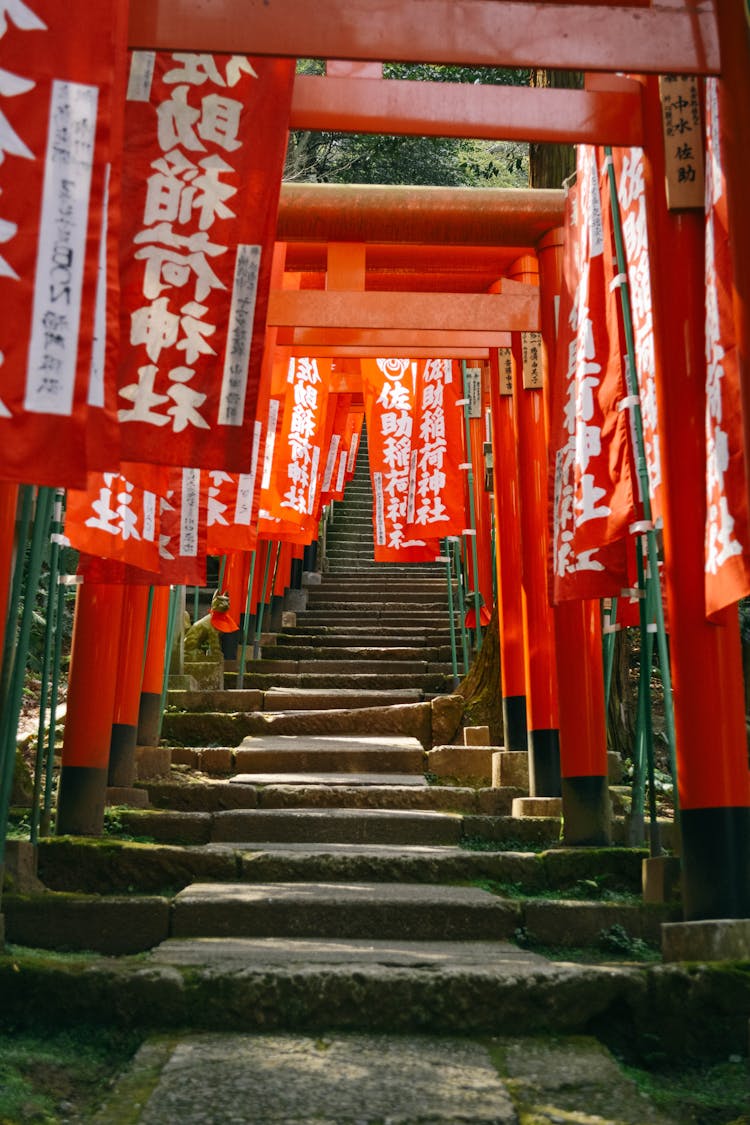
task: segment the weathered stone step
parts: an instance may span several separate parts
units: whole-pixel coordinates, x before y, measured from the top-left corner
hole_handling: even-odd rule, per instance
[[[266,809],[221,811],[214,814],[211,832],[211,842],[256,842],[370,844],[385,843],[404,845],[456,845],[461,837],[461,818],[456,815],[429,811],[331,808],[327,809]]]
[[[347,607],[361,605],[381,604],[385,608],[390,605],[419,606],[443,606],[447,599],[445,590],[427,591],[420,589],[414,591],[370,590],[365,582],[358,589],[337,591],[326,586],[311,589],[308,599],[308,609],[337,608],[341,605]]]
[[[317,606],[298,615],[298,621],[304,626],[341,626],[354,620],[372,629],[381,624],[439,627],[449,629],[449,614],[447,609],[432,608],[421,605],[399,607],[396,603],[380,607],[362,603],[354,603],[348,605],[325,609]],[[458,623],[458,615],[454,617]]]
[[[310,592],[343,591],[351,591],[356,592],[364,588],[369,592],[373,591],[398,593],[402,591],[420,591],[446,593],[446,582],[444,578],[439,576],[434,577],[412,578],[397,576],[392,577],[370,578],[364,584],[360,577],[340,578],[336,575],[325,574],[319,586],[310,588]]]
[[[175,891],[195,881],[303,882],[372,881],[456,884],[488,879],[534,896],[563,894],[572,889],[579,891],[586,880],[596,881],[603,891],[634,894],[640,892],[643,851],[608,849],[589,851],[557,849],[541,853],[472,851],[453,846],[423,846],[262,843],[249,847],[229,843],[192,846],[141,843],[112,839],[95,843],[66,837],[52,837],[39,840],[38,876],[50,890],[109,894],[126,892],[150,894],[171,886]]]
[[[192,884],[175,896],[172,931],[174,937],[309,937],[343,939],[371,938],[428,941],[496,940],[510,937],[521,922],[520,906],[476,888],[433,887],[410,884],[234,884]]]
[[[237,808],[364,808],[420,810],[475,815],[509,815],[514,797],[522,795],[526,791],[510,787],[477,789],[454,786],[429,786],[422,774],[344,771],[254,771],[233,775],[229,780],[182,783],[164,779],[143,784],[153,808],[185,811],[219,811]]]
[[[274,645],[274,654],[271,658],[266,657],[267,647],[262,648],[263,655],[261,659],[248,661],[245,672],[257,675],[314,673],[325,674],[341,673],[346,676],[352,672],[362,675],[382,672],[387,675],[422,675],[441,672],[443,668],[430,667],[427,659],[400,659],[397,654],[402,650],[383,649],[377,660],[367,656],[358,657],[355,650],[348,649],[341,652],[339,660],[313,655],[288,659],[278,658],[275,654],[279,649]],[[316,653],[311,648],[308,653]]]
[[[422,699],[422,693],[419,689],[405,688],[386,690],[362,689],[347,689],[333,690],[310,688],[273,688],[264,694],[264,711],[290,711],[332,709],[356,709],[417,702]]]
[[[306,736],[282,735],[245,738],[234,755],[237,772],[291,773],[329,772],[346,773],[398,773],[424,775],[424,751],[416,738],[406,737],[350,736]]]
[[[335,673],[317,672],[305,669],[297,673],[259,673],[250,663],[244,677],[245,686],[264,691],[264,710],[278,710],[274,693],[281,691],[315,691],[337,693],[341,691],[364,692],[374,691],[385,692],[396,692],[412,689],[421,693],[441,694],[450,690],[446,673],[405,673],[393,672],[384,662],[380,671],[368,673],[360,671],[356,663],[348,663]],[[299,708],[299,703],[284,703],[282,709]],[[391,702],[405,702],[407,697],[398,697]],[[336,699],[331,705],[341,706],[343,701]],[[372,705],[372,701],[354,704],[365,706]],[[310,706],[320,707],[322,703],[314,701]],[[418,694],[410,697],[412,701],[422,697]],[[274,695],[269,705],[268,694]],[[306,700],[302,705],[305,709],[308,705]]]
[[[278,659],[283,660],[288,655],[298,661],[317,660],[324,660],[333,656],[342,660],[378,660],[387,661],[402,655],[412,660],[423,659],[432,664],[448,664],[451,657],[450,645],[444,645],[439,648],[384,648],[376,647],[378,638],[373,638],[373,648],[352,648],[339,645],[335,642],[316,638],[315,646],[281,645],[264,645],[262,649],[264,658],[271,660]]]
[[[449,628],[438,629],[417,625],[410,625],[407,621],[402,624],[383,624],[374,629],[370,625],[352,624],[344,627],[320,625],[305,622],[298,625],[286,627],[276,638],[276,644],[324,645],[333,644],[356,648],[360,644],[370,647],[406,646],[431,646],[444,643],[444,638],[450,635]],[[379,642],[386,641],[384,646]]]

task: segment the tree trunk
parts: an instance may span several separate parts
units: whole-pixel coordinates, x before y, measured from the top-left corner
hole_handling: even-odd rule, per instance
[[[566,144],[530,143],[529,178],[531,188],[561,188],[565,180],[575,172],[575,146]],[[575,89],[582,88],[584,78],[580,72],[548,70],[531,70],[530,86],[538,88]]]
[[[498,610],[496,605],[484,633],[482,647],[474,659],[467,673],[455,691],[467,701],[462,722],[462,726],[487,725],[490,729],[491,745],[503,745],[502,695],[500,669],[500,656]]]

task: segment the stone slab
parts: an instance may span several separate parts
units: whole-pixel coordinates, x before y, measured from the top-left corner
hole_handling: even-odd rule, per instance
[[[309,883],[235,884],[192,884],[174,898],[171,933],[175,937],[293,937],[364,938],[376,933],[382,938],[449,941],[507,939],[518,927],[521,915],[519,906],[474,887],[437,887],[412,884]]]
[[[216,842],[234,841],[248,843],[253,841],[359,843],[428,844],[456,845],[461,837],[461,818],[455,815],[426,811],[331,808],[327,809],[266,809],[216,812],[213,819],[211,841]]]
[[[123,1079],[99,1125],[126,1119],[140,1125],[209,1125],[221,1122],[273,1125],[307,1122],[316,1125],[362,1125],[367,1122],[387,1122],[400,1125],[410,1122],[440,1123],[471,1121],[479,1125],[515,1125],[517,1118],[513,1104],[483,1045],[470,1041],[335,1034],[317,1038],[278,1034],[246,1036],[206,1033],[184,1037],[177,1042],[155,1041],[142,1046],[133,1064],[130,1081]],[[136,1115],[132,1114],[135,1090],[146,1103]]]
[[[356,939],[244,938],[208,938],[195,939],[169,939],[152,950],[148,956],[150,962],[185,966],[254,967],[277,965],[296,966],[378,965],[409,968],[444,968],[490,970],[495,972],[555,974],[559,966],[546,958],[505,941],[421,942],[402,940]]]
[[[662,928],[662,954],[665,961],[750,961],[750,919],[712,919],[697,921],[666,923]]]
[[[257,690],[247,689],[217,689],[197,691],[168,691],[168,704],[182,711],[209,711],[221,713],[230,713],[249,712],[261,710],[263,706],[263,694]]]
[[[492,774],[492,748],[481,744],[463,746],[447,745],[437,746],[427,753],[427,770],[440,779],[454,779],[483,786],[489,786]]]
[[[229,779],[232,784],[263,786],[290,785],[299,786],[317,785],[330,786],[398,786],[427,787],[427,782],[423,776],[407,774],[345,773],[322,772],[318,773],[291,773],[249,773],[239,774]]]
[[[271,688],[264,693],[263,702],[263,710],[273,712],[383,707],[398,704],[421,702],[422,694],[420,690],[404,688],[380,691],[376,690],[334,689]]]
[[[165,940],[169,933],[169,901],[163,897],[93,896],[47,892],[41,895],[19,897],[6,895],[3,900],[7,940],[18,945],[59,950],[91,950],[111,955],[131,954],[144,951]]]
[[[411,737],[346,734],[328,735],[312,733],[308,735],[287,734],[249,737],[242,741],[235,754],[235,765],[238,772],[286,773],[399,773],[423,776],[424,762],[422,745],[418,739]]]
[[[520,797],[514,799],[512,805],[512,816],[516,818],[560,818],[562,814],[562,799],[558,797]]]
[[[421,752],[422,749],[418,739],[410,736],[346,735],[320,735],[265,735],[249,736],[243,739],[238,749],[247,750],[285,750],[292,751],[324,749],[326,750],[361,749],[376,751],[404,750]]]

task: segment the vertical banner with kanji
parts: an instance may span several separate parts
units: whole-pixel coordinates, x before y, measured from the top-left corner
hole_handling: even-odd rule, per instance
[[[142,488],[129,479],[124,466],[122,473],[90,473],[87,490],[68,490],[66,509],[66,533],[72,547],[91,555],[120,561],[151,571],[159,571],[160,497],[153,491]]]
[[[125,52],[127,4],[122,0],[54,2],[50,0],[18,0],[0,4],[0,290],[4,328],[0,334],[0,478],[39,484],[86,487],[86,430],[90,406],[100,405],[106,311],[103,287],[97,309],[97,280],[102,262],[113,119],[117,61]]]
[[[727,206],[722,162],[717,80],[709,77],[706,81],[706,318],[705,325],[706,369],[707,513],[705,545],[706,593],[706,612],[710,616],[750,593],[750,570],[746,470],[744,462],[739,372],[731,290],[732,279]]]
[[[419,363],[417,369],[415,419],[410,460],[409,489],[405,529],[423,536],[437,537],[461,535],[467,524],[463,490],[456,486],[460,465],[464,460],[464,422],[462,408],[457,404],[462,397],[461,372],[452,360],[430,359]],[[481,414],[481,368],[477,399]]]
[[[578,146],[577,186],[568,193],[565,229],[566,236],[556,374],[552,389],[550,450],[552,482],[552,560],[554,601],[617,594],[626,583],[626,535],[637,514],[633,497],[628,413],[619,408],[626,395],[621,361],[610,235],[603,223],[599,171],[594,147]]]
[[[135,52],[131,60],[126,109],[126,146],[123,171],[122,344],[118,413],[125,456],[164,464],[197,466],[211,470],[248,472],[251,458],[250,431],[255,412],[276,219],[294,72],[294,61],[202,54]]]
[[[656,359],[654,337],[653,314],[643,150],[638,148],[612,150],[626,257],[634,337],[635,364],[638,380],[643,428],[645,458],[648,472],[652,517],[657,525],[662,519],[662,473],[656,389]]]
[[[316,512],[324,470],[323,453],[331,361],[292,357],[289,362],[283,420],[273,449],[273,460],[265,506],[271,516],[295,524],[301,524]]]
[[[368,441],[368,450],[373,491],[374,561],[432,561],[439,555],[439,541],[408,534],[405,529],[407,517],[415,401],[415,372],[409,359],[362,360],[362,374]]]

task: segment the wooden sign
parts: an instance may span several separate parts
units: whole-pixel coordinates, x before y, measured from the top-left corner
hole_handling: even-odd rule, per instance
[[[542,389],[544,384],[544,366],[543,357],[542,334],[538,332],[521,332],[523,363],[523,389]]]
[[[499,378],[499,386],[500,394],[504,396],[512,395],[513,390],[514,366],[511,348],[499,348],[497,351],[498,358]]]
[[[665,151],[665,173],[667,205],[670,210],[704,207],[704,177],[703,138],[701,122],[699,80],[694,76],[667,75],[659,77],[659,86],[662,111]]]
[[[470,418],[481,418],[482,414],[482,371],[481,367],[466,367],[464,377],[464,391],[465,397],[469,399],[469,403],[468,414]]]

